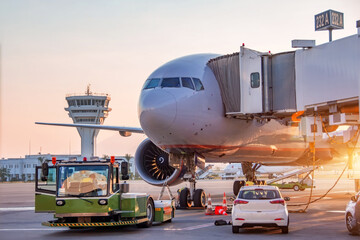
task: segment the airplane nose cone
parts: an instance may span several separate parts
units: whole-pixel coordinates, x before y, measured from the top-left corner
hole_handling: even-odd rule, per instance
[[[139,106],[139,115],[140,123],[146,134],[150,134],[171,127],[176,117],[177,103],[175,97],[170,93],[163,89],[151,89],[153,90],[144,91],[140,97]]]

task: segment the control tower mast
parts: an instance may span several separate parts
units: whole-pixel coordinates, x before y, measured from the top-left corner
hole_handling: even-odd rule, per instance
[[[90,91],[90,85],[88,85],[86,90],[85,95],[75,94],[67,94],[66,99],[69,106],[65,109],[76,124],[103,124],[104,121],[108,114],[111,110],[108,106],[111,99],[108,94],[95,94]],[[99,130],[88,128],[77,127],[78,132],[81,138],[81,157],[85,157],[90,158],[94,156],[94,147]]]

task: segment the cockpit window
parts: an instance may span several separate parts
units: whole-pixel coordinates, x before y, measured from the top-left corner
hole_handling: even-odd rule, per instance
[[[158,87],[159,85],[159,83],[161,79],[159,78],[155,78],[153,79],[149,79],[146,81],[144,89],[148,89]]]
[[[199,91],[204,90],[204,87],[201,81],[199,81],[201,80],[197,78],[193,78],[193,79],[195,86],[196,91]]]
[[[180,82],[179,78],[163,78],[161,85],[161,87],[171,87],[176,88],[180,87]]]
[[[183,77],[181,78],[182,84],[182,86],[188,88],[195,90],[193,83],[191,79],[192,78],[187,77]]]

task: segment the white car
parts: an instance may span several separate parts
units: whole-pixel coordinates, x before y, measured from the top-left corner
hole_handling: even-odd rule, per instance
[[[346,226],[348,230],[351,234],[358,234],[360,229],[360,226],[355,217],[356,216],[355,214],[356,210],[359,211],[360,209],[356,209],[356,204],[360,205],[360,192],[359,192],[354,196],[352,196],[346,207],[345,216]]]
[[[283,233],[288,233],[289,219],[287,207],[285,202],[291,199],[287,197],[283,199],[277,186],[257,185],[253,186],[243,186],[240,190],[237,197],[234,201],[232,211],[232,229],[233,233],[238,233],[240,228],[257,226],[270,227],[280,227]]]

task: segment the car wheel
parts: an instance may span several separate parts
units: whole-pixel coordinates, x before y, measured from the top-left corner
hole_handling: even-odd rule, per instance
[[[355,220],[351,213],[347,213],[346,218],[346,226],[348,230],[351,234],[357,234],[358,232],[358,224],[356,222],[356,218]]]
[[[194,194],[194,206],[197,207],[205,207],[206,205],[206,195],[204,191],[202,190],[204,189],[197,189]]]
[[[232,226],[232,233],[239,233],[239,226]]]
[[[288,226],[284,226],[286,227],[281,227],[281,230],[283,234],[288,234],[289,230]]]
[[[293,187],[294,191],[299,191],[300,189],[301,188],[297,185],[294,185]]]

